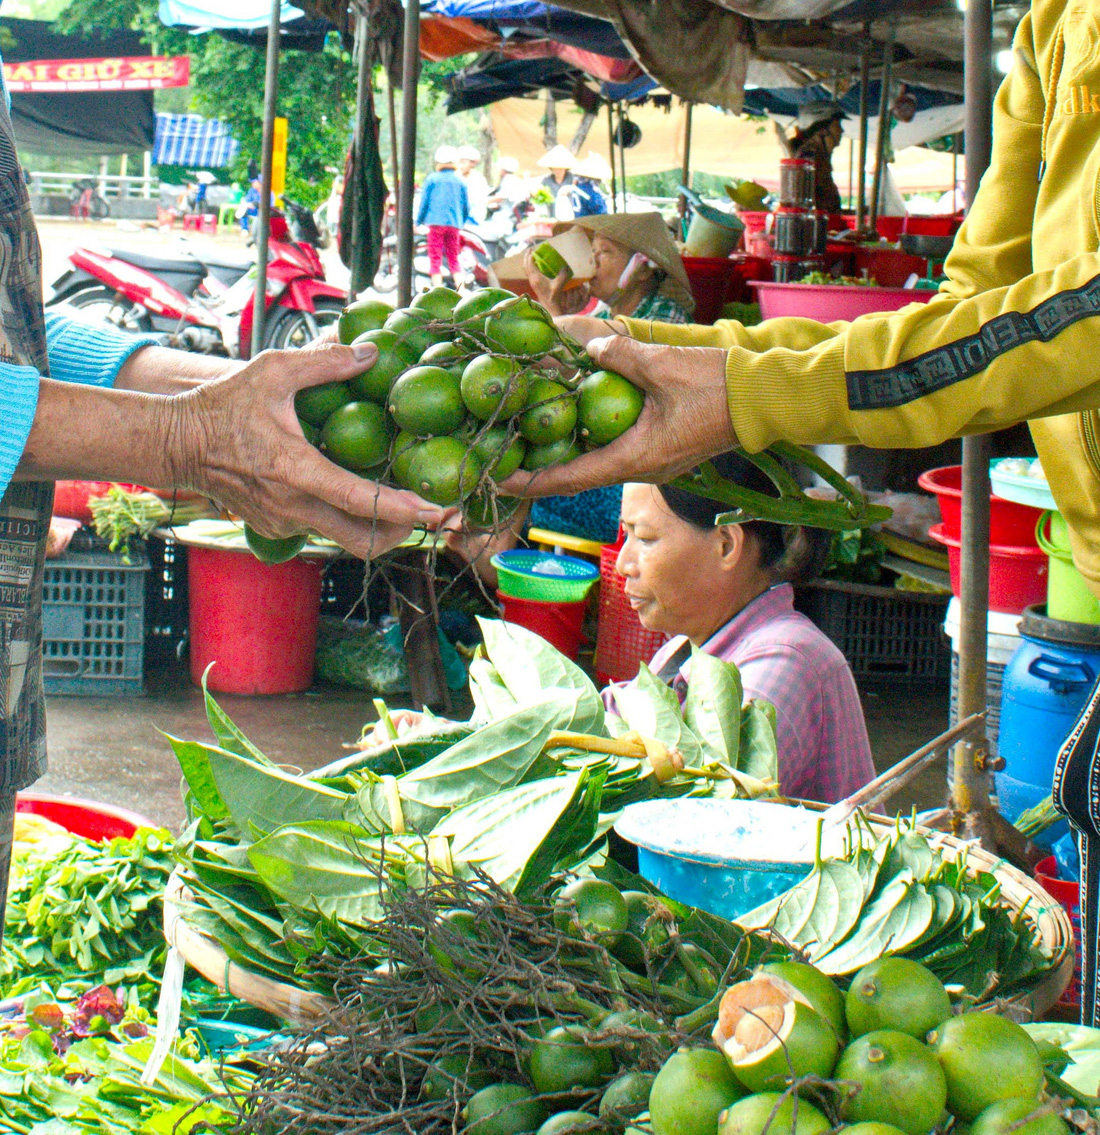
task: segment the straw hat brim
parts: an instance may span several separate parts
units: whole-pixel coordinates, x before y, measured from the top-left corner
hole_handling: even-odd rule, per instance
[[[576,164],[577,160],[575,155],[565,146],[558,144],[537,160],[536,164],[539,168],[550,169],[564,169],[571,170]]]
[[[667,226],[660,214],[654,211],[643,213],[624,213],[591,215],[555,224],[553,231],[554,235],[576,226],[596,235],[600,235],[648,258],[666,275],[658,292],[679,304],[689,315],[694,312],[695,303],[684,265]]]

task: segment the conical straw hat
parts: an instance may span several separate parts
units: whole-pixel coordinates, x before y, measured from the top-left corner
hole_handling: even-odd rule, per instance
[[[571,170],[576,163],[576,157],[565,145],[558,144],[541,157],[536,163],[538,167],[550,169],[562,169]]]
[[[695,304],[684,265],[667,226],[660,214],[654,211],[642,213],[626,213],[591,215],[556,224],[553,231],[555,235],[571,227],[580,227],[594,235],[601,235],[647,257],[666,275],[658,292],[679,304],[690,314],[694,311]]]

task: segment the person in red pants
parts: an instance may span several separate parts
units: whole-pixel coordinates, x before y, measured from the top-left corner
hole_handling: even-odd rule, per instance
[[[456,286],[462,282],[459,259],[460,231],[469,218],[469,203],[466,187],[456,171],[458,157],[457,150],[449,146],[441,146],[435,152],[436,171],[427,178],[423,188],[417,215],[417,225],[427,225],[427,245],[430,278],[434,287],[442,283],[442,264],[444,256]]]

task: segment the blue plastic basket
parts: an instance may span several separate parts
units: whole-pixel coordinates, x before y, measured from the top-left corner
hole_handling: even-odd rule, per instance
[[[533,549],[517,549],[495,554],[490,561],[498,570],[498,585],[501,592],[509,597],[547,602],[578,602],[583,600],[592,586],[599,578],[599,567],[587,561],[564,555],[556,555]]]

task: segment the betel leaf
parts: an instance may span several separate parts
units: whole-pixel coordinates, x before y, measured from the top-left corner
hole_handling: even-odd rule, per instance
[[[240,730],[219,705],[207,689],[207,677],[211,668],[215,663],[211,662],[202,675],[201,683],[208,722],[221,748],[262,765],[272,766],[273,764]]]
[[[397,784],[401,797],[430,808],[455,808],[505,790],[520,783],[540,754],[551,732],[563,727],[560,722],[570,719],[578,697],[576,691],[552,690],[545,693],[541,700],[517,710],[507,717],[484,726],[423,766],[399,778]]]
[[[363,829],[341,822],[314,822],[288,825],[257,841],[249,850],[250,858],[267,890],[301,911],[365,928],[385,914],[379,891],[387,875],[380,839],[364,838]],[[391,835],[385,842],[386,859],[401,857],[406,844]],[[422,840],[407,843],[421,849],[417,854],[422,855]]]
[[[702,745],[684,720],[676,693],[662,681],[643,663],[634,682],[616,688],[614,692],[615,701],[621,716],[631,729],[646,737],[660,741],[670,749],[679,749],[686,767],[698,767],[705,763]]]
[[[776,715],[774,705],[762,699],[752,699],[744,707],[741,718],[739,755],[736,767],[741,772],[760,780],[768,778],[779,782],[776,730]]]
[[[570,729],[595,735],[606,735],[604,724],[604,707],[598,689],[581,668],[567,658],[540,636],[520,626],[496,620],[479,619],[487,654],[504,684],[519,704],[524,705],[539,699],[548,690],[553,688],[577,691],[578,695],[576,714]]]
[[[485,724],[514,712],[520,704],[508,688],[496,667],[488,658],[479,656],[471,660],[468,669],[470,693],[475,707],[475,712],[471,720],[477,724]]]
[[[530,862],[567,811],[571,809],[588,780],[588,773],[582,770],[573,774],[534,781],[473,802],[457,809],[436,827],[432,837],[446,836],[451,838],[451,858],[458,877],[472,877],[471,867],[481,869],[505,889],[513,890],[518,887]],[[590,834],[583,845],[591,842]]]
[[[811,955],[811,961],[820,969],[831,976],[853,973],[871,961],[888,954],[902,953],[923,935],[932,919],[935,904],[924,888],[914,882],[911,874],[902,873],[897,876],[867,908],[847,939],[838,946],[822,956]]]
[[[713,756],[734,768],[738,767],[743,691],[739,672],[736,666],[700,650],[692,645],[690,678],[683,714],[686,723]]]
[[[317,820],[337,820],[342,817],[347,795],[327,788],[303,777],[297,777],[272,766],[262,766],[249,759],[217,748],[204,746],[209,767],[219,794],[241,834],[247,838],[254,829],[265,834],[286,824]]]
[[[184,741],[169,734],[165,734],[176,756],[193,799],[204,814],[212,820],[226,819],[231,814],[219,791],[209,760],[210,747],[201,743]]]

